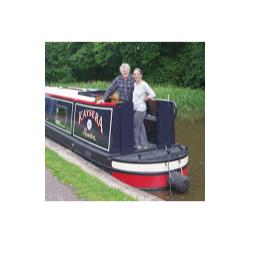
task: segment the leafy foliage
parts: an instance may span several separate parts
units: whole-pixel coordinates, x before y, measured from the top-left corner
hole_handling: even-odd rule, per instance
[[[119,75],[119,66],[124,62],[129,63],[132,68],[139,67],[144,71],[144,79],[149,82],[162,83],[170,83],[180,87],[205,88],[205,44],[201,42],[186,43],[174,42],[68,42],[47,42],[45,46],[46,74],[46,83],[57,82],[72,82],[102,80],[111,81],[115,76]]]
[[[56,80],[60,82],[68,82],[76,80],[73,76],[72,69],[70,65],[69,56],[67,53],[67,43],[46,43],[45,48],[46,48],[45,57],[45,64],[46,82],[51,82]]]

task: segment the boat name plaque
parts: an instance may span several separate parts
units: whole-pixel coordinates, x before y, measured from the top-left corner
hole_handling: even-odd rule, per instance
[[[112,123],[112,108],[110,108],[80,104],[76,103],[75,108],[74,131],[73,135],[80,139],[104,150],[109,151],[110,147],[111,121]]]

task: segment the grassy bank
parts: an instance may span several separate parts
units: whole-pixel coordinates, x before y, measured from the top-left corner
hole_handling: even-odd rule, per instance
[[[113,201],[131,201],[135,200],[135,199],[117,189],[109,187],[101,181],[95,177],[89,175],[76,165],[69,162],[65,160],[56,153],[50,149],[46,148],[45,151],[45,162],[46,166],[59,181],[65,184],[69,185],[73,187],[77,196],[82,199],[96,201],[112,200]]]
[[[166,85],[158,84],[150,84],[154,90],[156,94],[157,98],[168,99],[168,98],[175,101],[178,107],[179,116],[186,118],[190,117],[190,118],[203,116],[205,111],[205,91],[199,89],[195,89],[175,87],[170,84]],[[52,84],[56,86],[67,87],[72,87],[91,88],[106,89],[110,86],[110,82],[96,81],[97,82],[85,83],[73,83],[63,84],[58,83]]]

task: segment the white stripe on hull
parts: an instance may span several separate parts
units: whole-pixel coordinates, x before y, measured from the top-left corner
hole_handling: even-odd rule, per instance
[[[164,163],[155,163],[145,164],[120,162],[116,161],[112,161],[112,167],[117,170],[122,171],[140,173],[164,173],[168,172],[168,167],[167,163],[163,162]],[[169,164],[170,171],[182,168],[188,164],[188,156],[185,157],[179,160],[174,161],[170,161]]]

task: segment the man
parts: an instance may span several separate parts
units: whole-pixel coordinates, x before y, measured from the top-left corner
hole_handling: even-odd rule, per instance
[[[102,103],[106,101],[110,95],[112,95],[117,90],[121,101],[126,102],[132,102],[132,97],[134,86],[134,82],[135,82],[134,78],[130,75],[130,68],[129,64],[125,63],[123,63],[120,67],[119,69],[121,74],[121,76],[116,77],[113,81],[111,85],[106,91],[104,94],[103,99],[100,100],[96,103]]]

